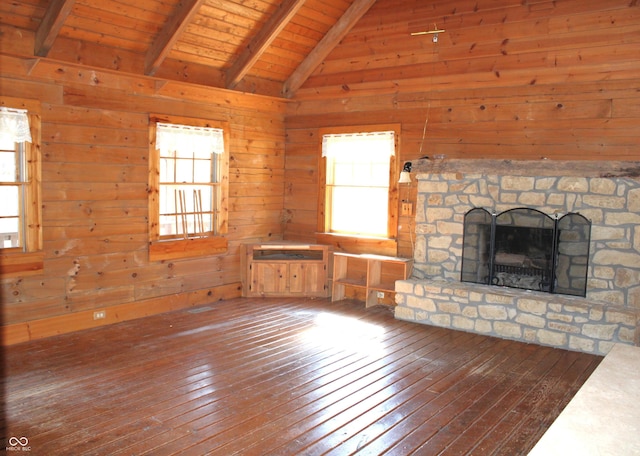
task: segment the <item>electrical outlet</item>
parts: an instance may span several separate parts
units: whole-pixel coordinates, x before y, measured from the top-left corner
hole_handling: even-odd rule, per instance
[[[380,291],[378,291],[377,294],[377,298],[384,298],[384,292]]]
[[[100,310],[102,311],[95,311],[93,314],[93,318],[94,320],[105,319],[106,317],[106,311],[104,310]]]

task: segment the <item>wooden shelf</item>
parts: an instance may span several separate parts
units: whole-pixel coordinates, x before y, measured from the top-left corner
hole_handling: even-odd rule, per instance
[[[356,295],[363,292],[367,307],[379,304],[390,305],[395,305],[395,281],[406,279],[412,274],[413,259],[365,254],[353,254],[337,252],[333,254],[333,270],[332,301],[338,301],[346,298],[351,291]]]
[[[245,244],[241,246],[242,296],[249,297],[261,296],[265,297],[288,296],[329,297],[328,270],[329,247],[327,245],[280,242],[256,244]]]

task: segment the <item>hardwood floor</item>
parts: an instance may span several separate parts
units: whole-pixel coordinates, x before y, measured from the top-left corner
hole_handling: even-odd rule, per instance
[[[395,320],[386,307],[365,308],[362,303],[351,301],[276,299],[238,299],[9,347],[5,351],[6,437],[27,438],[31,455],[302,455],[358,455],[526,454],[602,359],[596,356],[537,346]]]

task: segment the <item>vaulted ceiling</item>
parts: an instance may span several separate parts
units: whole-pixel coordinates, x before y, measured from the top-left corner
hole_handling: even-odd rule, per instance
[[[326,56],[373,4],[376,0],[136,0],[18,0],[1,2],[0,22],[31,31],[35,34],[34,55],[95,66],[237,90],[291,97]]]
[[[367,96],[374,98],[390,93],[418,94],[428,91],[479,89],[565,84],[571,82],[636,81],[640,65],[637,48],[640,43],[640,0],[135,0],[1,0],[0,5],[0,53],[39,58],[126,73],[266,95],[323,102],[328,98]],[[412,36],[413,32],[430,31],[445,28],[436,46],[430,36]]]

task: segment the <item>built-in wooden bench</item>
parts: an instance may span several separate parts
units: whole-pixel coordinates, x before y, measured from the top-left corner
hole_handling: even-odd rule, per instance
[[[640,347],[616,344],[554,422],[529,454],[533,456],[600,455],[640,455],[640,374]]]

